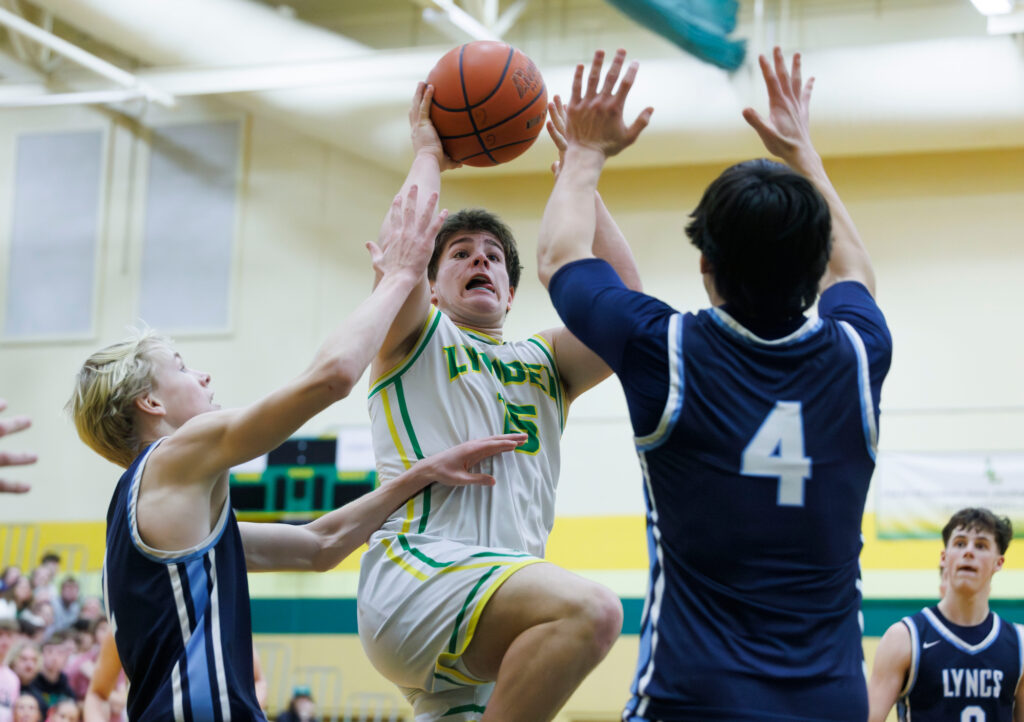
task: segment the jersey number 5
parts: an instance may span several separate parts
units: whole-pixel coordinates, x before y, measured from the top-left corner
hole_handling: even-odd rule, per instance
[[[527,434],[528,438],[526,442],[515,450],[518,452],[534,455],[540,448],[540,443],[537,425],[528,419],[537,417],[537,410],[535,405],[520,405],[508,403],[499,392],[496,396],[505,409],[504,433],[522,432]]]
[[[747,476],[778,478],[777,506],[804,506],[804,483],[811,475],[811,459],[804,455],[804,442],[801,403],[792,401],[778,401],[742,453],[740,473]]]

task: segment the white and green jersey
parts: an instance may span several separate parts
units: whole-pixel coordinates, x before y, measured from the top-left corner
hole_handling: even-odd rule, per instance
[[[518,549],[542,558],[554,517],[555,492],[559,470],[559,445],[566,409],[564,393],[551,347],[540,335],[508,344],[471,329],[458,327],[446,315],[432,306],[426,323],[410,354],[370,386],[369,401],[373,441],[379,479],[386,484],[418,460],[469,440],[502,433],[525,432],[529,440],[515,451],[483,461],[480,471],[494,475],[497,483],[492,487],[450,487],[434,483],[393,514],[380,531],[395,534],[421,534],[478,546]]]

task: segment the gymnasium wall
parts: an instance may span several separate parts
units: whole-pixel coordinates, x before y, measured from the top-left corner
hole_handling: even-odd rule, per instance
[[[4,554],[54,547],[85,550],[74,562],[87,570],[93,590],[102,554],[102,520],[118,470],[82,446],[62,411],[77,367],[92,350],[118,339],[139,316],[146,193],[153,127],[211,122],[237,124],[238,152],[235,238],[230,257],[229,320],[224,329],[173,333],[188,365],[211,372],[217,401],[226,406],[245,404],[301,371],[327,331],[368,293],[371,276],[363,243],[372,238],[401,179],[270,123],[210,104],[190,104],[172,116],[152,111],[138,119],[86,109],[5,111],[0,120],[0,319],[7,312],[16,143],[26,133],[98,130],[104,141],[91,332],[76,338],[0,339],[0,392],[14,413],[31,414],[34,428],[2,442],[4,447],[38,451],[39,464],[14,471],[35,487],[29,496],[0,496],[0,525],[16,525],[0,533]],[[827,165],[873,256],[878,276],[878,297],[894,334],[893,368],[883,394],[880,451],[1023,451],[1024,387],[1018,370],[1024,351],[1017,312],[1024,304],[1024,147],[982,152],[828,159]],[[636,643],[635,628],[644,591],[646,562],[639,477],[621,392],[612,379],[575,403],[564,437],[564,462],[550,559],[609,585],[625,600],[627,635],[568,705],[565,720],[610,719],[627,695]],[[390,687],[369,668],[355,639],[352,609],[357,563],[353,559],[326,575],[252,575],[257,641],[272,664],[323,680],[331,675],[318,667],[340,669],[343,703],[358,689],[391,696]],[[721,166],[700,166],[618,171],[612,159],[600,189],[632,245],[648,291],[686,310],[706,304],[695,252],[682,237],[687,214]],[[545,175],[489,177],[485,172],[461,172],[446,178],[444,206],[480,205],[499,212],[518,234],[527,270],[506,327],[509,337],[520,337],[558,322],[534,274],[535,236],[552,179]],[[939,543],[933,540],[885,541],[877,539],[869,497],[864,557],[866,631],[871,637],[936,594]],[[362,389],[307,424],[304,435],[325,435],[367,423]],[[1011,546],[1005,570],[996,577],[994,589],[1008,615],[1024,621],[1014,600],[1024,597],[1024,564]]]

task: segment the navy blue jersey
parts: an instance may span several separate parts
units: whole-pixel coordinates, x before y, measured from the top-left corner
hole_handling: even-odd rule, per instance
[[[897,705],[899,718],[903,722],[944,722],[951,720],[970,722],[1012,722],[1015,692],[1024,669],[1024,646],[1021,628],[992,613],[984,624],[991,624],[990,632],[973,645],[933,608],[927,608],[901,621],[909,630],[911,641],[911,660],[906,683]]]
[[[874,465],[880,388],[890,362],[891,342],[884,318],[863,284],[838,283],[821,296],[818,319],[798,320],[785,336],[761,339],[720,308],[682,315],[655,298],[627,289],[606,262],[590,259],[563,266],[550,283],[551,298],[568,328],[611,366],[624,387],[644,479],[650,571],[636,675],[624,720],[805,719],[865,720],[868,708],[861,642],[859,557],[863,507]]]
[[[104,585],[108,614],[123,668],[129,678],[128,719],[150,722],[227,722],[231,720],[266,720],[255,698],[249,598],[244,554],[236,520],[228,502],[209,538],[196,547],[179,552],[165,552],[146,546],[139,533],[135,515],[140,481],[148,454],[157,446],[158,441],[142,452],[120,478],[108,509]]]

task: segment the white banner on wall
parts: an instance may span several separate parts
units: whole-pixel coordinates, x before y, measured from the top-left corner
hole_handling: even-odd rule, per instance
[[[954,453],[883,453],[879,455],[875,478],[876,517],[878,536],[884,539],[937,538],[951,515],[964,507],[987,507],[1000,516],[1008,516],[1014,524],[1015,536],[1024,535],[1024,452],[958,452]]]

